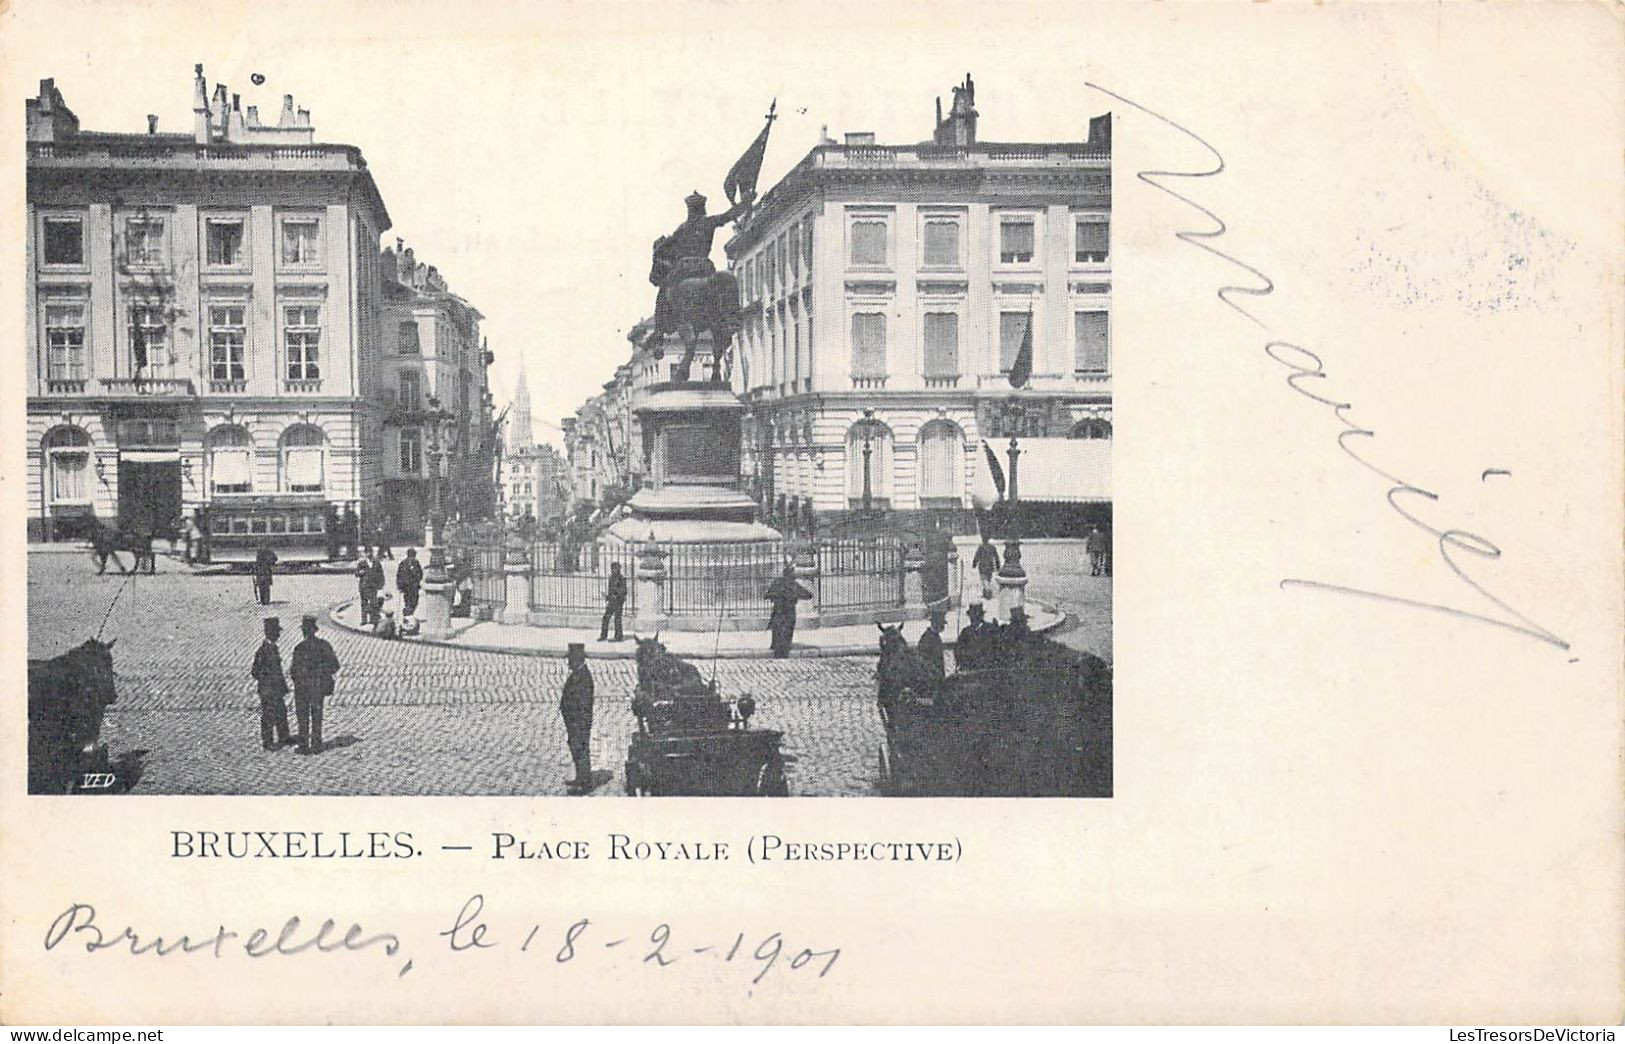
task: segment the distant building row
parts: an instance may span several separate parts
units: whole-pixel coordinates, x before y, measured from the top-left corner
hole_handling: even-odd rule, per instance
[[[480,313],[397,238],[393,249],[378,249],[391,220],[358,148],[315,142],[309,114],[286,97],[274,127],[218,84],[211,99],[200,65],[195,74],[192,133],[160,133],[152,116],[145,135],[84,131],[50,79],[28,103],[25,377],[28,407],[29,537],[50,539],[77,534],[94,518],[137,532],[167,533],[185,516],[207,515],[218,532],[272,526],[284,515],[304,527],[327,524],[345,505],[407,537],[420,533],[437,494],[447,513],[484,514],[495,500],[494,436]]]

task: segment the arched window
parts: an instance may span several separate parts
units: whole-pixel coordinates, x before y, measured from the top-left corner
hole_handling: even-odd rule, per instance
[[[890,429],[881,422],[867,418],[856,423],[849,429],[846,444],[847,491],[850,507],[863,507],[866,473],[868,478],[869,498],[871,507],[889,507],[892,495],[893,439]]]
[[[281,439],[281,469],[283,489],[288,492],[321,492],[324,487],[326,437],[320,428],[306,423],[288,428]]]
[[[961,506],[964,486],[964,437],[958,426],[947,419],[939,418],[923,426],[919,438],[919,494],[922,507],[941,508]]]
[[[1076,439],[1112,439],[1112,426],[1110,421],[1098,418],[1086,418],[1077,422],[1070,431],[1069,437]]]
[[[252,489],[252,439],[243,427],[235,425],[222,425],[209,432],[207,443],[207,486],[213,494],[249,493]]]
[[[46,468],[46,494],[51,504],[89,504],[91,496],[89,449],[91,438],[83,429],[68,424],[54,428],[45,435],[42,444]]]

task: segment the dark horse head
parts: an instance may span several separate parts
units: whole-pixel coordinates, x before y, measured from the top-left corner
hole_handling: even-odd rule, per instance
[[[876,623],[879,634],[879,660],[876,673],[879,697],[884,703],[906,690],[922,690],[930,685],[933,676],[917,651],[910,646],[899,625],[883,626]]]
[[[28,717],[29,721],[29,792],[59,793],[72,788],[79,775],[96,755],[106,708],[116,701],[115,675],[111,652],[115,640],[104,643],[94,638],[59,656],[29,663]]]
[[[638,672],[638,689],[647,691],[662,690],[684,692],[697,692],[707,690],[702,675],[695,665],[667,651],[657,635],[651,638],[634,637],[636,644],[635,660]]]

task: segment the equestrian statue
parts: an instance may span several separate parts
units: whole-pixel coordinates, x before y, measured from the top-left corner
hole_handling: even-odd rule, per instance
[[[649,282],[658,288],[654,321],[655,356],[660,358],[662,340],[676,335],[681,341],[684,351],[673,377],[677,382],[688,382],[700,335],[710,333],[713,356],[711,381],[725,384],[730,377],[732,342],[741,325],[738,283],[730,271],[718,271],[710,258],[715,232],[724,225],[748,218],[756,196],[755,187],[774,115],[774,104],[759,135],[729,172],[723,188],[732,205],[720,215],[707,214],[707,198],[697,191],[686,197],[687,217],[672,233],[654,240]]]

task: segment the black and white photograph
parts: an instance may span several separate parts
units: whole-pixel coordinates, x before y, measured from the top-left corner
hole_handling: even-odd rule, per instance
[[[464,109],[509,110],[504,77],[357,79],[312,98],[295,68],[201,52],[193,66],[153,67],[118,100],[79,89],[68,69],[41,78],[26,107],[26,323],[17,373],[28,389],[29,792],[41,794],[1110,797],[1112,793],[1112,113],[1053,114],[1019,81],[941,65],[932,79],[871,70],[885,93],[832,93],[805,70],[739,86],[727,118],[675,120],[634,165],[567,158],[549,148],[550,123],[591,106],[588,83],[566,81],[523,121],[425,127],[422,112],[450,92]],[[483,145],[512,173],[472,182],[433,150],[469,146],[488,127],[505,139]],[[561,213],[584,211],[604,227],[584,242]],[[359,100],[369,118],[328,120]],[[640,133],[605,119],[603,135]]]

